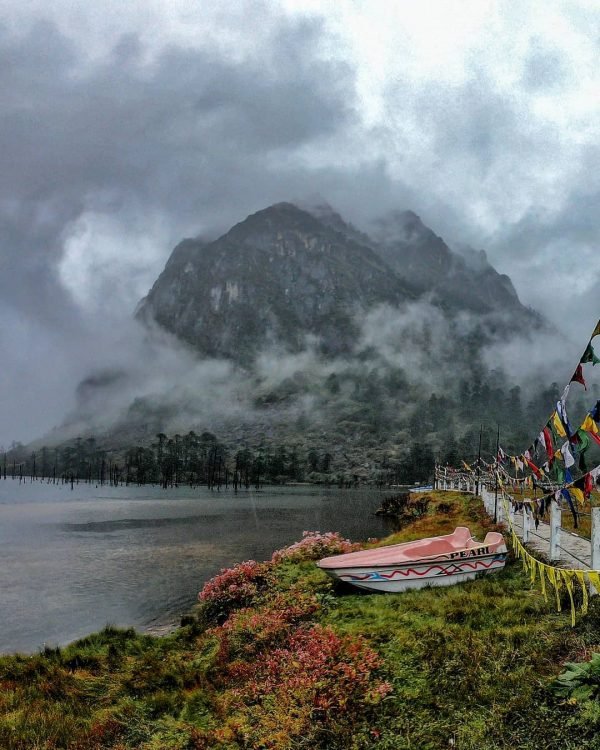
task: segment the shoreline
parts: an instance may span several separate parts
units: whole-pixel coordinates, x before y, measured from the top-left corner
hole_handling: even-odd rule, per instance
[[[313,562],[338,549],[325,549],[321,537],[307,545],[296,543],[283,549],[269,565],[240,562],[206,587],[199,620],[184,620],[180,629],[172,617],[141,630],[106,627],[61,650],[49,648],[30,657],[0,657],[0,685],[6,692],[0,719],[0,747],[27,750],[34,736],[45,747],[105,747],[163,749],[222,747],[231,750],[271,746],[275,719],[281,750],[307,742],[316,750],[345,750],[359,736],[362,748],[399,747],[398,740],[409,732],[427,747],[446,747],[448,737],[456,737],[456,746],[497,750],[510,746],[531,750],[563,747],[566,726],[579,747],[587,747],[597,728],[588,720],[597,698],[566,700],[552,688],[566,661],[578,661],[594,647],[600,612],[600,601],[591,601],[586,621],[572,629],[567,616],[558,616],[514,560],[495,575],[461,584],[383,595],[341,590]],[[459,493],[434,493],[427,513],[379,541],[388,545],[453,531],[457,526],[468,525],[475,538],[482,538],[492,525],[479,500]],[[555,722],[539,722],[540,715],[557,717]],[[494,733],[490,734],[490,711],[494,712]],[[515,726],[515,715],[525,718]]]

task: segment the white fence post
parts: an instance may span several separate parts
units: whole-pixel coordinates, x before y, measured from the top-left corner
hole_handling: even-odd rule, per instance
[[[552,562],[560,558],[559,546],[560,542],[561,509],[557,502],[553,499],[551,502],[550,521],[550,545],[549,558]]]
[[[482,501],[484,505],[485,510],[488,515],[490,514],[489,501],[489,495],[487,489],[484,487],[481,492]]]
[[[591,507],[591,564],[590,566],[592,570],[600,570],[600,507]],[[589,585],[590,595],[596,595],[600,593],[590,582]]]
[[[522,512],[523,514],[523,530],[522,541],[525,543],[529,541],[530,522],[530,518],[529,514],[527,510],[527,507],[524,503]]]

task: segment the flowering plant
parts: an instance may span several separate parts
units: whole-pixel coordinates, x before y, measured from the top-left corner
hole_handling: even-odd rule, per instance
[[[240,563],[229,569],[222,569],[219,575],[214,577],[207,582],[199,593],[198,598],[204,605],[204,613],[210,619],[214,619],[218,622],[224,621],[232,611],[250,605],[258,594],[266,590],[270,580],[271,565],[250,560]]]
[[[280,592],[266,600],[259,609],[254,607],[241,609],[231,614],[223,626],[215,631],[219,638],[220,644],[219,658],[224,662],[240,657],[247,659],[254,656],[262,649],[271,648],[281,644],[289,635],[292,627],[310,618],[319,611],[320,605],[315,595],[305,592],[292,590],[287,592]]]
[[[276,551],[272,557],[272,562],[277,563],[284,561],[299,562],[307,560],[316,560],[326,556],[356,551],[360,546],[349,541],[336,532],[328,532],[323,534],[317,531],[304,531],[301,540],[289,546]]]

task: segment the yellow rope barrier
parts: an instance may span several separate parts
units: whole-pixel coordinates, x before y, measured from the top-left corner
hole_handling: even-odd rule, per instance
[[[510,517],[508,502],[513,500],[499,481],[499,490],[501,494],[510,536],[515,557],[521,560],[525,571],[529,574],[532,586],[539,580],[541,592],[546,602],[548,601],[547,581],[554,593],[558,612],[562,612],[561,601],[561,590],[565,588],[569,597],[572,627],[576,622],[576,613],[577,607],[574,596],[574,582],[582,592],[582,600],[579,608],[582,615],[587,614],[589,605],[588,584],[600,594],[600,571],[560,568],[543,563],[532,556],[525,547],[516,532]]]
[[[576,622],[576,606],[574,596],[574,583],[576,582],[582,593],[582,601],[579,606],[582,616],[588,612],[589,598],[587,588],[588,583],[600,591],[600,571],[558,568],[539,561],[530,554],[519,538],[510,519],[508,504],[505,492],[502,491],[505,513],[508,523],[512,545],[516,558],[521,559],[525,571],[529,573],[531,586],[539,580],[542,594],[547,602],[546,579],[550,583],[555,595],[557,612],[561,612],[560,592],[563,586],[566,590],[570,600],[571,622],[573,627]]]

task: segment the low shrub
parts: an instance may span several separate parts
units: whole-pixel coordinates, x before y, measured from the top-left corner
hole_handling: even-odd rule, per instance
[[[374,707],[391,692],[391,685],[377,675],[383,661],[362,637],[339,636],[329,627],[304,625],[291,630],[281,646],[270,649],[254,662],[233,662],[228,669],[227,679],[234,687],[225,692],[221,700],[221,711],[227,717],[224,728],[216,733],[216,739],[233,740],[245,747],[285,750],[301,742],[304,747],[349,747],[356,728],[371,715]]]
[[[327,556],[357,551],[361,545],[352,543],[336,532],[321,533],[317,531],[304,531],[301,540],[289,546],[276,551],[271,558],[273,563],[288,561],[296,563],[309,560],[317,560]]]
[[[262,650],[280,645],[289,635],[291,628],[315,615],[321,607],[315,596],[299,591],[279,592],[258,608],[242,609],[232,614],[220,629],[215,630],[220,641],[219,656],[220,663],[225,663],[237,658],[249,659]]]
[[[258,594],[265,591],[268,587],[270,580],[270,571],[271,567],[269,563],[260,563],[251,560],[236,565],[228,569],[222,569],[221,573],[208,581],[197,597],[203,605],[203,613],[205,617],[218,623],[225,621],[231,612],[250,605]]]

